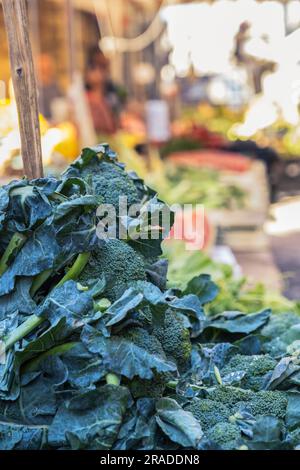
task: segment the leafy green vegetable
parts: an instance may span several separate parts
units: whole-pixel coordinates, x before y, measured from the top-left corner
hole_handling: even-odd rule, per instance
[[[201,440],[203,433],[200,425],[190,412],[183,410],[176,402],[176,401],[169,398],[161,398],[156,405],[157,414],[156,415],[156,420],[159,426],[163,431],[172,441],[177,443],[184,447],[188,447],[197,448]]]
[[[118,435],[125,413],[131,402],[129,391],[124,387],[120,387],[112,385],[105,385],[95,390],[86,392],[72,398],[60,407],[49,429],[48,441],[50,446],[54,447],[67,446],[74,450],[83,449],[87,450],[90,449],[105,450],[111,448]]]
[[[237,449],[239,445],[239,441],[241,437],[241,433],[239,428],[237,425],[226,422],[220,422],[211,428],[208,433],[208,438],[213,442],[218,445],[224,450],[228,450]]]
[[[0,276],[7,270],[12,257],[16,254],[18,250],[22,247],[26,240],[26,237],[23,235],[18,233],[14,233],[2,256],[0,260]]]
[[[224,298],[224,287],[217,287],[208,273],[195,272],[192,262],[185,271],[185,285],[167,286],[167,263],[161,256],[161,244],[168,230],[158,215],[165,204],[135,175],[127,173],[108,146],[100,145],[94,148],[87,148],[59,179],[51,178],[17,181],[0,189],[0,338],[6,354],[0,364],[0,450],[67,449],[104,450],[144,449],[293,449],[299,444],[300,322],[295,312],[276,316],[261,303],[262,310],[238,308],[254,302],[243,303],[237,295]],[[97,213],[97,204],[110,202],[115,206],[118,226],[135,229],[142,237],[121,239],[117,229],[117,239],[98,238],[96,227],[103,220]],[[124,217],[118,208],[119,196],[126,196],[128,204],[138,202],[140,208],[135,217]],[[144,239],[151,228],[155,229],[156,240]],[[241,283],[236,281],[232,290],[237,291]],[[157,220],[153,228],[151,215]],[[187,271],[195,275],[190,281]]]
[[[220,209],[225,208],[230,209],[243,208],[247,201],[247,193],[240,185],[234,184],[224,180],[220,171],[213,169],[190,166],[190,161],[186,161],[186,165],[179,166],[168,162],[159,165],[158,171],[149,172],[145,175],[147,183],[157,191],[160,197],[169,204],[177,203],[186,204],[191,203],[193,204],[201,202],[206,208],[213,209]]]
[[[131,379],[136,376],[145,379],[149,379],[153,378],[153,370],[160,372],[171,372],[176,370],[176,366],[170,362],[167,361],[163,354],[160,344],[155,337],[150,336],[147,331],[136,327],[133,332],[132,330],[124,337],[115,336],[111,338],[97,338],[97,344],[87,344],[87,348],[96,352],[100,355],[107,370]]]
[[[186,410],[191,412],[195,418],[199,421],[203,430],[205,431],[213,427],[218,423],[227,421],[231,414],[231,410],[225,405],[213,400],[207,399],[202,399],[195,397],[185,408]]]
[[[249,287],[247,278],[243,277],[237,277],[231,266],[212,260],[204,251],[187,251],[185,247],[185,242],[180,240],[166,240],[163,244],[163,256],[168,262],[168,283],[169,287],[177,287],[185,291],[190,280],[206,273],[218,285],[218,293],[211,303],[205,305],[206,312],[210,315],[214,315],[228,311],[240,311],[246,313],[263,310],[270,307],[274,313],[291,312],[300,313],[300,306],[297,302],[293,302],[289,300],[276,291],[273,291],[262,283],[258,283],[253,287]]]
[[[226,331],[230,333],[239,333],[248,334],[253,332],[257,330],[264,325],[267,321],[271,313],[272,312],[268,309],[261,312],[246,315],[239,312],[225,312],[215,317],[212,321],[210,325],[215,329]]]
[[[47,426],[28,426],[9,423],[0,423],[0,450],[37,450],[42,449],[47,437]]]

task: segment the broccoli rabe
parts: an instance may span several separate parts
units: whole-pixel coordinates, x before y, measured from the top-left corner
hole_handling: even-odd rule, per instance
[[[154,328],[154,334],[159,340],[163,347],[163,348],[167,355],[175,359],[179,366],[184,366],[187,364],[191,354],[191,349],[192,349],[189,330],[184,325],[183,320],[179,314],[170,309],[168,309],[165,316],[164,326]]]
[[[237,371],[245,371],[246,373],[242,379],[240,384],[241,388],[252,389],[250,390],[257,391],[261,390],[265,382],[267,374],[274,369],[277,363],[273,358],[268,355],[256,355],[250,356],[237,354],[231,358],[229,362],[222,370],[222,377],[230,373]]]
[[[171,373],[155,373],[154,378],[150,380],[146,380],[136,377],[130,381],[128,385],[132,394],[135,398],[145,397],[158,398],[162,396],[167,384],[172,377]],[[164,358],[166,357],[162,346],[156,337],[148,333],[145,329],[138,327],[133,327],[122,333],[122,337],[142,348],[147,350],[150,353],[158,355]]]
[[[149,305],[145,305],[139,310],[135,313],[135,318],[138,323],[145,328],[151,327],[152,323],[152,313],[151,309]],[[134,287],[135,283],[133,283],[132,287]]]
[[[141,398],[145,397],[152,398],[158,398],[162,397],[167,385],[169,378],[168,374],[154,374],[154,378],[152,380],[148,380],[136,378],[133,379],[128,385],[132,394],[134,398]]]
[[[105,292],[105,296],[110,300],[114,301],[119,298],[130,284],[133,281],[146,279],[145,267],[142,258],[124,241],[116,239],[110,239],[102,247],[92,253],[88,263],[78,279],[82,285],[88,285],[92,281],[104,278],[106,283]]]
[[[112,162],[107,162],[96,159],[87,166],[87,167],[82,170],[82,177],[91,182],[94,193],[102,197],[106,204],[112,204],[115,208],[119,208],[119,196],[126,196],[128,205],[131,205],[140,202],[139,195],[133,180],[120,166]]]
[[[133,327],[123,331],[121,336],[126,339],[138,346],[145,349],[150,353],[159,355],[163,357],[166,357],[162,346],[159,340],[154,336],[148,333],[148,331],[142,328],[138,327]]]
[[[254,416],[261,415],[265,415],[274,416],[278,418],[284,418],[286,414],[286,410],[288,401],[285,393],[278,391],[261,391],[256,393],[252,400],[247,405],[250,411]]]
[[[286,347],[290,344],[295,340],[300,339],[300,320],[299,316],[293,313],[287,313],[280,315],[272,315],[267,325],[261,330],[261,334],[266,338],[266,340],[263,345],[264,350],[270,354],[276,356],[286,353]]]
[[[221,422],[217,424],[207,432],[207,437],[212,441],[220,446],[224,450],[233,450],[238,448],[239,444],[238,442],[241,437],[241,433],[239,428],[237,425],[226,422]]]
[[[268,321],[267,325],[265,325],[261,331],[262,335],[268,338],[275,338],[284,334],[285,334],[290,327],[300,322],[299,315],[292,313],[287,313],[280,315],[272,315]]]
[[[185,408],[185,410],[190,411],[193,415],[200,423],[203,431],[210,429],[218,423],[227,421],[231,413],[230,409],[225,405],[216,401],[211,400],[207,399],[194,398]]]
[[[222,403],[228,406],[231,406],[239,402],[249,402],[255,395],[254,391],[249,390],[245,390],[237,387],[220,385],[216,387],[208,392],[208,398],[215,401]]]

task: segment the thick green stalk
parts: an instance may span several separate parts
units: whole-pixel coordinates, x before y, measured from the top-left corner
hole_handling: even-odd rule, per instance
[[[5,339],[4,338],[5,352],[9,349],[18,341],[25,337],[42,323],[46,320],[33,314],[23,323],[18,327]],[[86,265],[90,257],[90,253],[81,253],[76,259],[73,265],[57,285],[56,287],[63,285],[66,281],[71,280],[76,280]],[[48,270],[41,273],[35,280],[32,287],[34,294],[37,290],[49,276],[52,273]]]
[[[37,275],[33,281],[30,291],[30,295],[33,297],[39,289],[46,281],[49,278],[53,271],[52,269],[47,269],[49,270],[46,270]]]
[[[74,263],[57,285],[56,287],[58,287],[62,285],[69,280],[76,280],[79,276],[85,267],[89,260],[90,254],[89,252],[85,252],[78,255]]]
[[[120,379],[116,374],[112,373],[108,373],[105,378],[106,378],[106,383],[110,385],[116,385],[116,386],[120,385]]]
[[[176,381],[171,381],[167,383],[167,387],[172,389],[176,389],[177,385],[178,385],[178,381],[174,380]],[[200,386],[192,384],[190,384],[190,388],[195,391],[198,391],[204,389],[206,388],[204,386]]]
[[[5,352],[9,349],[18,341],[25,337],[42,323],[46,320],[33,314],[23,323],[18,327],[5,339],[4,338]],[[86,265],[90,257],[90,253],[81,253],[76,259],[73,265],[66,274],[57,285],[56,287],[60,286],[69,280],[75,280],[80,274]],[[48,277],[51,273],[45,271],[36,278],[34,282],[35,284],[34,289],[39,288],[42,284]]]
[[[24,365],[23,372],[27,372],[35,370],[36,366],[37,366],[46,358],[50,356],[59,355],[69,351],[70,350],[79,343],[77,342],[69,342],[59,345],[55,346],[39,355],[40,356],[36,357],[28,362]]]
[[[31,315],[28,319],[19,326],[5,339],[4,340],[4,345],[5,351],[6,351],[11,348],[14,344],[25,337],[41,324],[45,321],[45,319],[41,317],[39,317],[35,315]]]
[[[1,277],[8,268],[11,257],[17,253],[24,244],[26,240],[26,239],[25,235],[16,232],[12,237],[7,247],[0,260],[0,275]]]
[[[56,286],[57,288],[69,280],[76,280],[86,265],[90,257],[90,253],[80,253],[72,266],[65,275],[59,282]],[[39,289],[47,280],[51,275],[53,273],[53,269],[49,269],[42,272],[36,276],[32,284],[30,291],[31,296],[33,297]]]

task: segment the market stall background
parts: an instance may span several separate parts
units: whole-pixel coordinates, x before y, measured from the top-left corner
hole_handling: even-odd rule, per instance
[[[300,78],[297,53],[299,40],[300,9],[298,1],[231,1],[193,2],[136,0],[132,1],[28,0],[29,24],[35,62],[40,80],[43,71],[51,74],[59,92],[52,104],[51,117],[40,115],[44,165],[48,173],[58,173],[77,156],[80,147],[103,140],[112,144],[129,168],[135,170],[169,202],[201,203],[205,206],[210,228],[205,250],[221,261],[231,259],[234,268],[247,276],[250,284],[262,281],[275,292],[279,289],[295,300],[299,299],[299,266],[297,252],[299,232],[297,217],[300,170],[298,155],[300,148],[299,114]],[[116,108],[118,122],[116,131],[109,135],[95,131],[85,95],[85,75],[91,51],[98,48],[102,50],[110,63],[110,78],[122,96]],[[2,16],[0,13],[0,56],[3,97],[0,110],[1,145],[0,149],[1,177],[3,181],[22,174],[17,117],[10,77],[7,46]],[[237,54],[237,36],[240,32],[243,52]],[[43,83],[39,81],[39,93],[42,101]]]
[[[249,45],[253,37],[250,25],[262,3],[248,2],[246,20],[235,10],[238,26],[234,57],[246,70],[238,93],[228,94],[226,80],[211,71],[223,62],[204,57],[193,54],[196,33],[192,29],[186,41],[181,37],[178,63],[174,59],[176,44],[168,46],[172,52],[162,66],[159,80],[151,63],[140,60],[131,74],[138,90],[129,94],[111,73],[109,56],[142,51],[160,39],[170,11],[180,25],[188,17],[174,12],[197,12],[204,2],[174,5],[162,0],[146,30],[133,39],[103,34],[96,47],[89,51],[86,69],[80,74],[74,47],[74,11],[72,2],[65,2],[68,31],[69,86],[64,95],[58,84],[55,62],[47,50],[36,56],[41,116],[37,114],[37,98],[27,26],[25,1],[2,1],[9,42],[12,83],[9,99],[3,98],[4,114],[18,110],[18,117],[4,135],[6,146],[4,178],[29,174],[42,178],[34,179],[20,178],[0,188],[0,256],[0,449],[122,450],[127,449],[266,450],[299,449],[299,310],[298,293],[289,291],[290,300],[281,294],[280,276],[273,259],[270,237],[298,236],[299,201],[295,187],[280,188],[283,155],[277,147],[264,146],[254,133],[280,121],[282,134],[297,126],[299,96],[287,87],[285,96],[265,95],[264,73],[275,75],[283,64],[270,52],[272,29],[256,38],[269,54],[257,57]],[[75,162],[56,147],[64,141],[55,142],[41,166],[38,125],[46,117],[51,132],[66,122],[76,130],[76,143],[107,138],[121,158],[106,144],[85,147]],[[104,202],[113,206],[119,225],[118,236],[111,239],[109,221],[98,212]],[[241,2],[211,2],[202,18],[215,21],[216,7],[225,12]],[[279,26],[284,18],[283,34],[277,46],[286,48],[287,14],[272,2]],[[119,196],[127,195],[126,206],[140,201],[138,212],[123,217]],[[297,178],[297,163],[287,160],[287,177]],[[109,33],[114,33],[111,11],[107,8]],[[297,64],[292,53],[290,61],[297,82]],[[296,256],[288,255],[289,266],[297,269]],[[184,231],[191,218],[198,230]],[[28,141],[36,147],[29,162]],[[18,56],[24,54],[28,63],[18,64]],[[94,10],[100,32],[100,10]],[[28,46],[27,55],[19,38],[23,37]],[[221,67],[229,65],[233,56],[229,55]],[[172,207],[179,204],[174,215],[164,200]],[[24,126],[24,111],[31,125]],[[196,26],[197,15],[189,19]],[[142,2],[129,2],[134,8]],[[141,237],[130,237],[137,230]]]

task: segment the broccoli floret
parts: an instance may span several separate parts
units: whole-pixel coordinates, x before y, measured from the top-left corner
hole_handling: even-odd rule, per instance
[[[222,370],[222,376],[223,376],[236,371],[245,371],[246,375],[242,378],[240,386],[243,388],[250,389],[254,391],[259,391],[263,387],[265,380],[267,374],[274,369],[277,363],[273,358],[268,355],[257,355],[249,356],[237,354],[231,358],[228,364]]]
[[[167,385],[168,379],[167,374],[154,374],[154,378],[152,380],[148,380],[136,378],[133,379],[128,385],[132,395],[135,398],[141,398],[145,397],[150,398],[158,398],[162,397]]]
[[[225,386],[221,385],[216,387],[212,390],[208,392],[210,399],[224,404],[228,406],[234,405],[239,402],[248,402],[253,398],[255,394],[250,390],[246,390],[241,388],[230,386]]]
[[[91,180],[95,194],[102,196],[106,204],[112,204],[115,208],[119,208],[119,196],[126,196],[127,198],[128,206],[140,202],[140,201],[136,187],[133,180],[122,167],[112,162],[107,162],[96,159],[94,162],[90,163],[87,167],[82,170],[82,177],[88,180]]]
[[[141,379],[137,377],[130,381],[128,385],[132,394],[136,398],[144,397],[157,398],[162,396],[167,384],[172,378],[172,374],[168,373],[155,373],[152,380]],[[151,353],[166,358],[163,348],[158,339],[154,336],[148,333],[145,329],[138,327],[133,327],[121,335],[123,337]]]
[[[193,415],[200,423],[203,430],[205,431],[211,428],[220,422],[227,421],[231,413],[229,408],[223,404],[209,399],[194,398],[192,402],[188,404],[185,408],[185,410],[190,411]]]
[[[212,441],[217,444],[224,450],[232,450],[238,448],[238,441],[242,435],[238,426],[230,423],[224,422],[220,422],[208,431],[207,436]]]
[[[280,391],[261,391],[254,394],[252,400],[245,402],[245,401],[236,403],[232,408],[232,414],[234,414],[242,408],[246,408],[253,416],[272,416],[283,419],[286,414],[287,403],[288,401],[285,393]]]
[[[183,320],[179,314],[169,309],[168,309],[166,313],[163,327],[156,327],[153,332],[163,346],[163,348],[167,355],[175,359],[179,366],[185,366],[189,360],[192,348],[189,330],[184,325]]]
[[[132,342],[136,345],[142,348],[147,350],[148,352],[153,354],[157,354],[165,358],[166,357],[162,346],[158,339],[154,336],[148,333],[145,329],[138,327],[132,327],[122,333],[122,337]]]
[[[256,393],[254,397],[247,406],[251,412],[255,416],[259,415],[266,416],[273,416],[279,418],[284,418],[286,414],[286,410],[288,401],[285,393],[278,391],[261,391]]]
[[[132,281],[139,280],[144,280],[146,277],[144,264],[141,257],[124,241],[116,239],[112,239],[107,241],[104,246],[93,252],[87,265],[77,280],[82,284],[87,285],[94,280],[105,278],[106,286],[104,294],[109,300],[114,301],[122,295]]]

